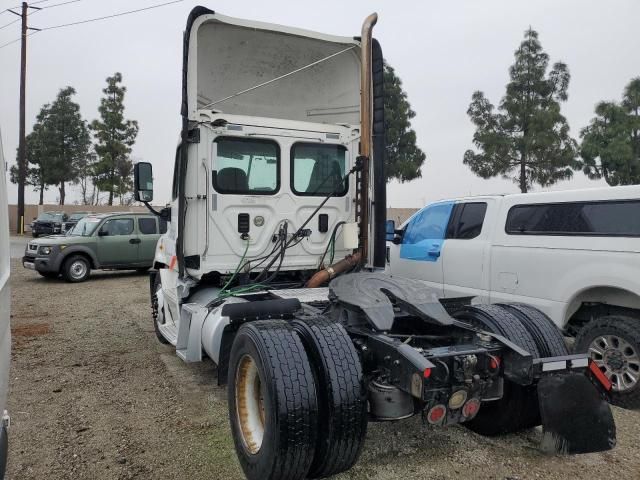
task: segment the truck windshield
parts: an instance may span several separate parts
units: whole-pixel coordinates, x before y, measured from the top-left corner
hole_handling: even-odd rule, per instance
[[[101,219],[94,217],[85,217],[80,220],[69,233],[68,235],[86,236],[90,236],[94,232],[96,228],[99,224]]]
[[[215,160],[214,187],[219,193],[240,194],[273,194],[279,190],[279,166],[280,162],[279,147],[277,143],[268,140],[224,137],[220,137],[215,140],[217,147],[217,154]]]
[[[342,181],[346,171],[346,149],[340,145],[297,143],[291,148],[292,176],[292,189],[295,194],[306,196],[325,196],[334,192],[337,197],[347,194],[348,183]]]

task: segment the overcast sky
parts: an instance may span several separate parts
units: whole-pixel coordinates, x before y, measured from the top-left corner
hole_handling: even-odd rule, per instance
[[[139,120],[140,131],[132,156],[153,163],[156,189],[155,204],[169,199],[175,147],[179,133],[180,77],[183,29],[189,10],[199,3],[226,15],[294,26],[337,35],[358,36],[363,17],[376,10],[380,19],[373,33],[381,43],[384,55],[400,76],[416,116],[413,122],[420,147],[428,154],[420,179],[406,184],[390,183],[388,201],[391,207],[417,207],[436,199],[473,194],[517,192],[517,185],[503,179],[483,180],[474,175],[462,164],[463,152],[471,146],[473,127],[466,114],[473,90],[482,90],[496,105],[503,94],[514,52],[529,25],[539,32],[541,44],[553,62],[561,60],[568,64],[571,74],[568,101],[562,107],[574,137],[589,121],[599,100],[619,100],[625,85],[635,76],[640,76],[640,0],[537,0],[361,1],[327,0],[314,4],[302,1],[238,1],[230,2],[186,1],[154,10],[88,24],[42,32],[28,39],[27,134],[42,104],[52,101],[61,87],[75,86],[82,114],[89,121],[95,118],[106,76],[121,71],[127,90],[125,101],[127,118]],[[0,49],[0,119],[5,155],[13,164],[18,138],[19,51],[18,43]],[[168,0],[86,0],[38,12],[30,18],[30,24],[40,28],[144,7]],[[553,189],[580,188],[605,184],[588,180],[581,172],[576,172],[573,180],[556,185]],[[0,30],[0,45],[19,37],[19,22]],[[55,203],[58,195],[55,188],[46,192],[45,201]],[[0,14],[0,27],[16,18],[7,12]],[[0,0],[0,9],[16,6],[17,0]],[[9,185],[9,203],[16,202],[16,185]],[[37,202],[37,195],[28,188],[27,202]],[[50,0],[38,6],[52,5],[69,0]],[[73,192],[67,196],[71,203],[79,197]]]

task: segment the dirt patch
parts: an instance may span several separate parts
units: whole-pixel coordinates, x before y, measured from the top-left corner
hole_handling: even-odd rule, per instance
[[[12,336],[19,337],[32,337],[42,335],[49,333],[49,324],[41,323],[35,324],[29,324],[16,326],[11,328],[11,332]]]
[[[73,284],[45,279],[13,262],[12,286],[12,323],[14,347],[9,402],[12,419],[8,479],[147,479],[234,480],[243,478],[235,456],[227,415],[226,390],[217,386],[215,366],[209,361],[189,365],[177,358],[172,348],[159,344],[153,332],[148,301],[148,278],[144,275],[119,272],[97,272],[87,283]],[[335,477],[340,480],[437,479],[456,479],[466,476],[477,479],[638,479],[640,470],[640,412],[613,408],[618,430],[618,446],[612,452],[575,456],[543,455],[536,447],[542,433],[537,429],[503,437],[483,438],[461,427],[441,428],[426,427],[417,417],[398,423],[371,423],[360,462],[350,471]]]

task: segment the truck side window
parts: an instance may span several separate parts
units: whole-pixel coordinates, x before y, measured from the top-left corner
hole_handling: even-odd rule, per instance
[[[434,261],[436,258],[429,255],[429,251],[435,248],[439,249],[443,243],[452,210],[454,206],[454,202],[443,202],[426,207],[415,215],[406,227],[400,250],[400,257],[405,259]]]
[[[180,161],[181,149],[179,146],[176,151],[174,166],[174,172],[172,188],[172,200],[176,200],[178,196],[179,185],[180,171]]]
[[[507,234],[514,235],[553,235],[576,236],[640,236],[640,201],[613,200],[615,201],[595,201],[542,204],[516,205],[509,210],[505,228]]]
[[[267,195],[275,193],[279,190],[280,150],[277,143],[269,140],[225,137],[218,137],[215,141],[217,145],[217,154],[215,160],[215,170],[213,174],[213,186],[217,192],[231,194],[260,194]]]
[[[141,234],[157,234],[156,219],[154,218],[138,218],[138,227]]]
[[[472,203],[466,203],[459,205],[461,212],[455,216],[455,220],[449,231],[447,238],[458,239],[472,239],[476,237],[481,233],[487,207],[487,204],[483,202],[474,202]]]

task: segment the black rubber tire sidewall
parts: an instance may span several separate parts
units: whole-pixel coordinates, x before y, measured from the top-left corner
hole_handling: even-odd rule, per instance
[[[159,329],[157,318],[157,313],[158,305],[157,300],[156,293],[158,289],[161,285],[161,281],[160,272],[157,272],[154,282],[153,292],[151,300],[152,304],[152,318],[154,329],[155,334],[159,342],[166,345],[170,343],[162,334]],[[166,319],[166,313],[165,316]]]
[[[73,283],[79,283],[85,281],[89,278],[91,269],[91,265],[89,260],[85,256],[79,255],[72,255],[65,259],[63,263],[62,271],[62,275],[65,281]],[[75,278],[70,274],[70,270],[71,264],[78,260],[83,261],[86,265],[86,273],[83,277],[79,278]]]
[[[311,368],[301,341],[287,323],[279,321],[258,321],[241,326],[235,338],[230,352],[227,391],[229,416],[235,447],[239,462],[248,480],[296,480],[305,478],[314,456],[317,433],[318,412],[315,385]],[[236,371],[239,361],[246,354],[250,355],[256,364],[262,383],[266,388],[264,400],[265,416],[265,428],[262,446],[256,454],[249,453],[245,448],[236,413]]]
[[[300,336],[309,357],[316,381],[319,415],[318,437],[314,459],[307,478],[321,478],[338,474],[351,468],[358,460],[365,440],[368,421],[366,393],[364,389],[362,368],[358,354],[350,338],[342,325],[322,318],[292,321],[293,327]]]
[[[619,315],[609,315],[600,317],[584,326],[577,335],[575,343],[574,350],[577,353],[587,352],[592,341],[600,335],[614,334],[623,338],[635,347],[636,351],[640,351],[640,319]],[[635,409],[640,408],[640,381],[632,389],[624,392],[610,391],[610,403],[625,408],[631,408]]]
[[[533,337],[539,352],[541,358],[568,355],[569,351],[564,340],[564,337],[561,331],[549,317],[535,307],[529,305],[517,303],[509,303],[499,305],[519,318],[521,322]]]

